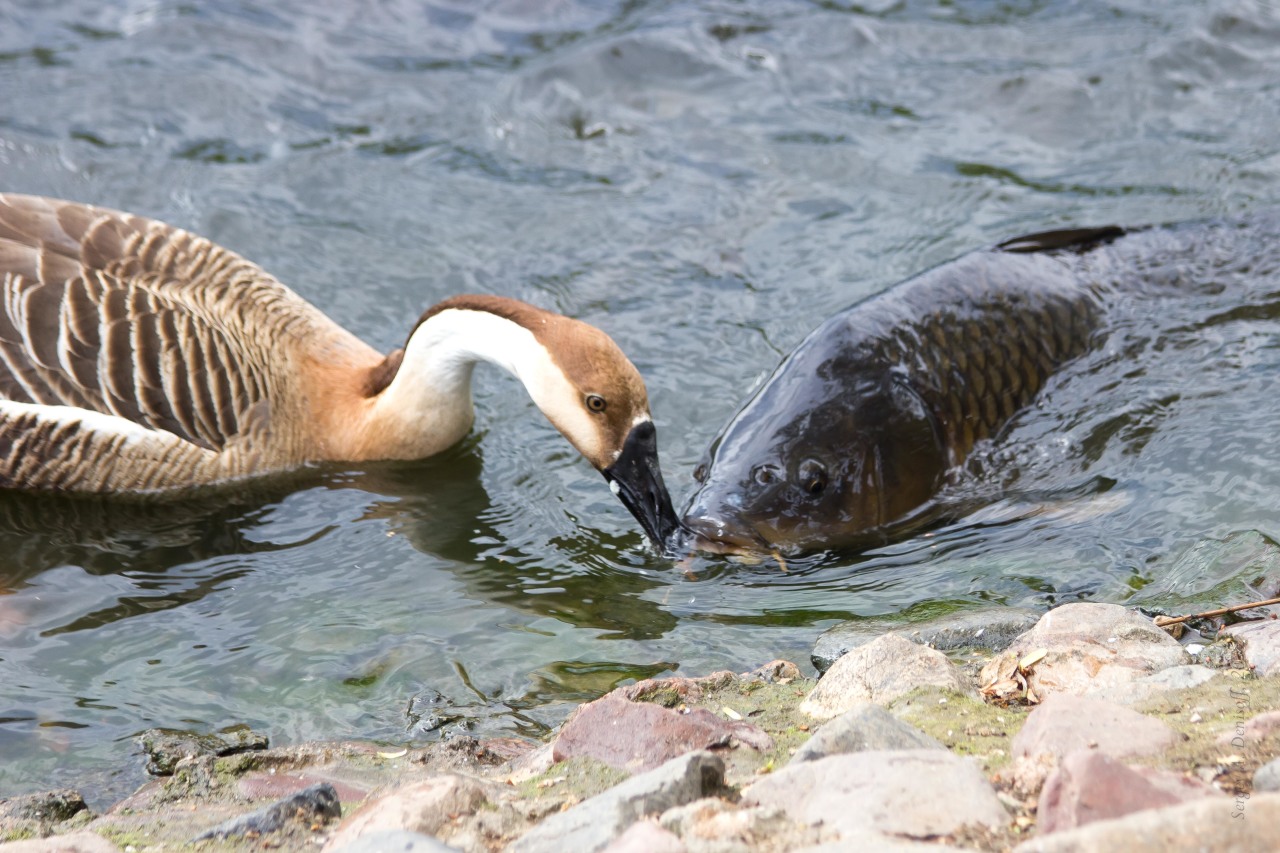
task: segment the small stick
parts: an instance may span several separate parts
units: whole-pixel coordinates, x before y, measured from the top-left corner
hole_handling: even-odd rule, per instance
[[[1276,604],[1280,604],[1280,598],[1272,598],[1267,600],[1231,606],[1201,613],[1176,617],[1158,616],[1154,617],[1154,623],[1158,628],[1181,623],[1192,618],[1204,618],[1223,615],[1238,611]]]
[[[779,551],[776,550],[770,553],[778,563],[782,573],[788,573],[788,568],[787,564],[784,560]]]

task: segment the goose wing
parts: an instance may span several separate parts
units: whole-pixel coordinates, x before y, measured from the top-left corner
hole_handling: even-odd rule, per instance
[[[181,229],[128,214],[44,198],[0,195],[0,398],[20,404],[76,407],[169,433],[206,450],[218,450],[251,427],[265,427],[279,385],[272,350],[298,336],[332,333],[337,326],[266,273],[233,253]]]

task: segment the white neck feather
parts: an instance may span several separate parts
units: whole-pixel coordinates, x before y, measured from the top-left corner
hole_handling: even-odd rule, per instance
[[[474,417],[471,387],[474,364],[483,361],[498,365],[522,381],[535,403],[561,431],[583,452],[572,431],[592,426],[584,410],[579,425],[568,408],[576,401],[577,393],[534,334],[517,323],[482,310],[447,309],[423,322],[410,337],[400,366],[391,384],[376,397],[369,424],[383,434],[381,439],[400,446],[394,455],[404,458],[423,458],[441,451],[460,440],[470,430]]]

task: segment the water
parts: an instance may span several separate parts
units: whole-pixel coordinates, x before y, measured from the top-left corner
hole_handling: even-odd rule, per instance
[[[1175,221],[1261,210],[1280,201],[1280,11],[1265,2],[697,2],[496,1],[483,4],[117,0],[12,0],[0,7],[0,186],[141,212],[199,232],[251,257],[378,348],[396,347],[423,308],[457,291],[511,294],[597,324],[615,337],[648,379],[667,476],[679,503],[706,443],[783,354],[828,314],[929,265],[1014,235],[1068,225]],[[84,501],[0,499],[0,795],[74,784],[102,806],[142,781],[132,735],[153,725],[211,730],[246,722],[281,744],[311,738],[431,739],[405,713],[412,697],[440,695],[480,733],[544,734],[577,702],[647,674],[751,667],[779,655],[804,663],[818,633],[845,617],[897,615],[906,620],[989,602],[1037,606],[1078,599],[1157,602],[1193,585],[1205,546],[1279,538],[1280,470],[1274,463],[1279,328],[1273,315],[1209,320],[1223,305],[1181,300],[1127,351],[1098,354],[1055,383],[993,460],[1009,492],[975,517],[874,554],[777,568],[698,560],[682,569],[648,554],[629,516],[506,375],[477,372],[477,429],[461,447],[426,463],[317,470],[162,513]]]

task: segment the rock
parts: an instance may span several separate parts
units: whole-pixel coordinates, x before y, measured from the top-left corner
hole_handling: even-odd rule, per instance
[[[368,834],[399,830],[435,836],[458,815],[472,813],[488,800],[485,789],[478,781],[455,773],[432,778],[396,789],[386,795],[367,804],[342,822],[326,846],[325,851],[337,850]]]
[[[81,794],[74,789],[60,789],[53,791],[0,798],[0,820],[6,819],[36,821],[44,823],[57,823],[68,819],[80,812],[86,810],[87,806]]]
[[[1220,633],[1231,636],[1244,643],[1244,658],[1258,676],[1268,676],[1280,673],[1280,620],[1268,620],[1241,623],[1227,627]]]
[[[340,817],[341,811],[338,795],[331,785],[321,783],[302,790],[263,808],[215,826],[195,837],[192,842],[210,839],[224,839],[232,836],[259,835],[276,831],[292,820],[320,821]]]
[[[1280,794],[1264,794],[1245,799],[1203,798],[1158,809],[1146,810],[1115,819],[1097,822],[1071,830],[1033,838],[1015,848],[1014,853],[1165,853],[1172,850],[1213,851],[1253,851],[1274,850],[1280,821]]]
[[[79,832],[45,838],[16,841],[7,843],[0,843],[0,853],[120,853],[120,848],[102,836],[90,831]]]
[[[1090,691],[1089,695],[1119,704],[1132,705],[1168,691],[1188,689],[1198,686],[1217,676],[1217,670],[1198,664],[1173,666],[1134,680],[1122,686],[1105,687]]]
[[[993,831],[1004,829],[1009,817],[977,765],[946,750],[914,750],[862,752],[791,764],[754,784],[742,795],[745,804],[776,806],[794,820],[846,834],[873,832],[920,838],[950,834],[967,825],[981,825]]]
[[[822,843],[793,849],[789,853],[851,853],[851,851],[874,851],[874,853],[959,853],[961,848],[929,841],[918,842],[867,831],[842,834],[839,841]]]
[[[879,705],[872,703],[864,703],[823,724],[811,738],[796,750],[791,762],[811,761],[832,755],[874,750],[931,749],[946,749],[943,744],[895,717]]]
[[[162,729],[150,729],[137,736],[136,741],[148,757],[146,771],[154,775],[173,775],[179,760],[202,756],[223,756],[241,752],[268,749],[268,739],[244,726],[233,726],[216,733],[200,733],[191,731]]]
[[[1046,780],[1039,796],[1037,812],[1037,832],[1046,834],[1125,815],[1141,810],[1161,807],[1205,796],[1216,796],[1219,792],[1200,781],[1174,773],[1147,768],[1133,769],[1097,750],[1079,750],[1068,754]]]
[[[740,679],[748,682],[757,681],[769,683],[780,682],[785,684],[802,677],[800,670],[794,663],[780,659],[776,659],[768,663],[740,675]]]
[[[1224,733],[1218,737],[1218,743],[1242,748],[1249,742],[1256,742],[1273,735],[1280,731],[1280,711],[1269,711],[1257,715],[1245,721],[1237,723],[1234,729]],[[1232,694],[1243,696],[1247,695],[1241,687],[1232,687]]]
[[[634,702],[646,702],[672,708],[684,703],[696,701],[702,697],[704,690],[722,687],[737,680],[738,676],[729,671],[718,671],[705,676],[695,678],[673,677],[647,679],[615,689],[611,694]]]
[[[915,644],[896,633],[890,633],[853,650],[835,662],[798,708],[802,712],[819,719],[829,719],[845,712],[863,702],[886,703],[921,686],[936,686],[963,692],[969,689],[958,669],[940,652]]]
[[[708,710],[699,708],[682,713],[647,702],[632,702],[612,693],[579,708],[562,727],[553,745],[552,756],[557,762],[580,756],[590,757],[614,767],[632,772],[651,770],[675,757],[692,751],[730,745],[731,741],[738,740],[760,750],[772,747],[772,739],[758,727],[746,722],[724,720]]]
[[[836,660],[853,649],[871,642],[890,631],[895,631],[911,641],[944,651],[982,649],[997,652],[1004,650],[1016,637],[1034,626],[1042,614],[1038,611],[1014,607],[984,607],[952,613],[903,627],[899,619],[866,619],[843,622],[825,631],[818,639],[811,655],[813,666],[823,674]]]
[[[723,786],[724,763],[719,757],[707,752],[695,752],[675,758],[658,768],[636,776],[568,810],[550,816],[508,848],[511,853],[588,853],[604,849],[632,824],[644,817],[718,793]]]
[[[1083,695],[1126,686],[1133,681],[1161,670],[1188,662],[1188,657],[1176,640],[1149,620],[1118,605],[1083,603],[1072,603],[1055,608],[1044,615],[1033,629],[1020,636],[1005,652],[988,663],[982,670],[980,682],[984,687],[998,682],[1011,661],[1019,661],[1032,652],[1044,651],[1046,655],[1032,666],[1027,682],[1035,696],[1042,699],[1052,693]]]
[[[818,829],[792,820],[776,807],[751,806],[743,807],[720,798],[708,798],[668,810],[659,817],[660,825],[681,837],[693,851],[750,850],[768,849],[789,850],[818,840],[822,835]]]
[[[369,833],[356,839],[339,849],[334,853],[462,853],[456,848],[448,845],[431,836],[404,830],[388,830]]]
[[[686,853],[686,848],[680,837],[651,820],[642,820],[633,824],[606,848],[606,853]]]
[[[1146,754],[1159,751],[1176,742],[1181,736],[1162,722],[1100,699],[1062,694],[1053,694],[1031,712],[1011,744],[1014,778],[1023,790],[1035,791],[1066,755],[1075,751],[1093,749],[1113,757]]]
[[[1253,779],[1253,790],[1254,794],[1280,791],[1280,759],[1275,759],[1260,767],[1255,773]]]

